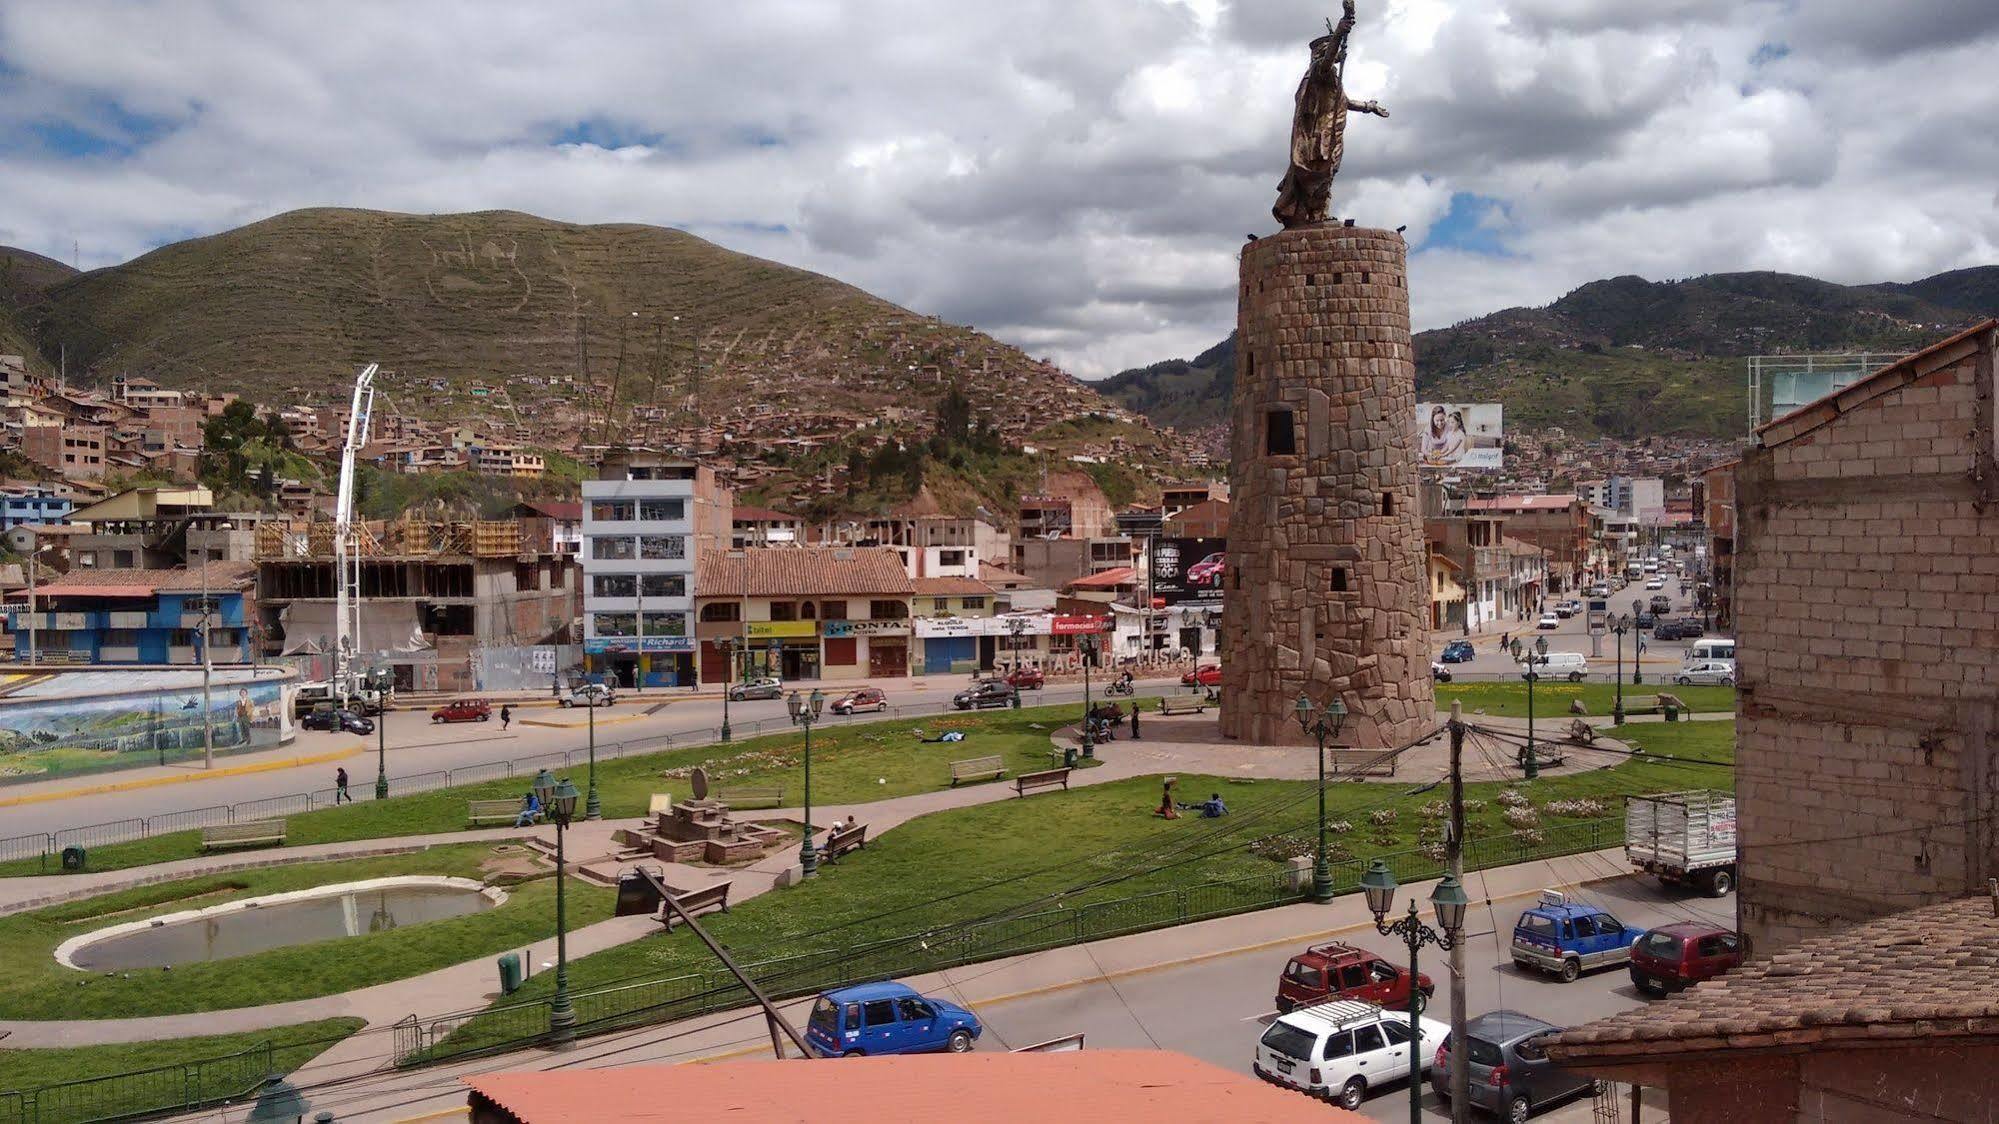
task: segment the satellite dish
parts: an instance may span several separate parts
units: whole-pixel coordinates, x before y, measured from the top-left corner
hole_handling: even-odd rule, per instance
[[[706,800],[709,793],[708,777],[703,767],[697,766],[692,772],[690,779],[693,794],[696,800]]]

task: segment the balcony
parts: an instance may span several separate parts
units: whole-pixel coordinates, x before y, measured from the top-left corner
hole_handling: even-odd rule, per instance
[[[50,623],[45,627],[57,631],[79,631],[92,630],[100,627],[100,614],[91,612],[61,612],[44,615],[50,618]]]
[[[106,627],[112,629],[129,629],[136,630],[151,627],[150,620],[151,614],[144,611],[111,611],[106,614]]]

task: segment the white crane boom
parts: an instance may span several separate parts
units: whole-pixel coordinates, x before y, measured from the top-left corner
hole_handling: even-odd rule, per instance
[[[354,527],[354,481],[357,453],[368,442],[378,365],[372,362],[361,370],[354,384],[346,435],[342,449],[340,479],[335,511],[334,562],[336,573],[336,640],[332,683],[337,706],[345,707],[350,697],[360,694],[355,683],[360,630],[359,581],[359,546]]]

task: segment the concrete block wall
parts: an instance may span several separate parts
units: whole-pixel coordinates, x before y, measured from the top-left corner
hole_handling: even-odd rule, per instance
[[[1769,951],[1808,934],[1981,889],[1995,869],[1993,818],[1999,715],[1999,510],[1991,493],[1992,331],[1936,347],[1836,396],[1839,401],[1774,423],[1736,469],[1739,517],[1735,578],[1741,706],[1737,779],[1742,853],[1740,917],[1760,951]]]
[[[1337,694],[1350,711],[1338,744],[1372,749],[1402,746],[1432,727],[1435,715],[1429,660],[1426,555],[1414,443],[1415,382],[1406,281],[1406,244],[1395,232],[1327,225],[1282,231],[1246,246],[1240,267],[1238,371],[1234,390],[1228,580],[1222,631],[1223,735],[1258,744],[1299,744],[1307,740],[1291,713],[1301,693],[1323,705]],[[1289,413],[1294,451],[1272,453],[1267,434],[1274,413]]]

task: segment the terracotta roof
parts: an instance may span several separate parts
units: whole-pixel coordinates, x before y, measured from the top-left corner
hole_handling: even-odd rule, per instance
[[[1663,1055],[1849,1040],[1875,1041],[1989,1032],[1999,1013],[1999,921],[1991,898],[1975,896],[1902,912],[1798,943],[1766,959],[1755,960],[1672,999],[1655,1002],[1565,1031],[1550,1052],[1567,1059],[1609,1063]]]
[[[1028,576],[987,562],[980,562],[979,567],[980,578],[989,584],[1004,585],[1025,585],[1033,581]]]
[[[963,576],[942,576],[938,577],[921,577],[914,580],[915,593],[922,596],[967,596],[990,595],[993,591],[992,587],[977,579]]]
[[[1756,428],[1755,435],[1760,446],[1769,447],[1782,444],[1808,433],[1869,401],[1961,359],[1965,355],[1990,345],[1989,337],[1999,326],[1999,320],[1987,319],[1982,322],[1902,359],[1842,389],[1805,404]]]
[[[738,504],[733,507],[731,516],[733,521],[740,522],[750,521],[755,522],[801,522],[800,517],[774,509]]]
[[[697,561],[695,592],[698,597],[859,595],[864,594],[911,595],[915,588],[898,553],[887,547],[817,547],[793,546],[735,551],[703,550]]]
[[[559,521],[576,522],[581,521],[583,516],[583,504],[579,501],[560,502],[556,501],[524,501],[519,506],[547,518]]]
[[[1531,543],[1512,537],[1502,535],[1501,545],[1509,554],[1517,556],[1538,556],[1543,553],[1542,548]]]
[[[37,589],[38,596],[60,596],[64,595],[118,597],[150,596],[156,592],[198,592],[204,588],[203,569],[207,570],[206,586],[212,593],[247,587],[254,580],[255,564],[242,562],[210,562],[205,567],[168,569],[95,569],[77,568]]]
[[[484,1074],[462,1077],[473,1097],[503,1109],[506,1118],[534,1124],[616,1120],[750,1120],[776,1122],[891,1118],[901,1120],[947,1119],[968,1124],[1011,1124],[1034,1118],[1124,1120],[1179,1119],[1260,1124],[1310,1119],[1335,1124],[1360,1123],[1364,1118],[1337,1108],[1319,1107],[1248,1075],[1169,1051],[1087,1049],[1067,1052],[864,1057],[827,1064],[744,1062]]]
[[[1137,573],[1133,567],[1124,566],[1113,568],[1094,574],[1078,578],[1066,583],[1068,588],[1107,589],[1121,585],[1135,583]]]

